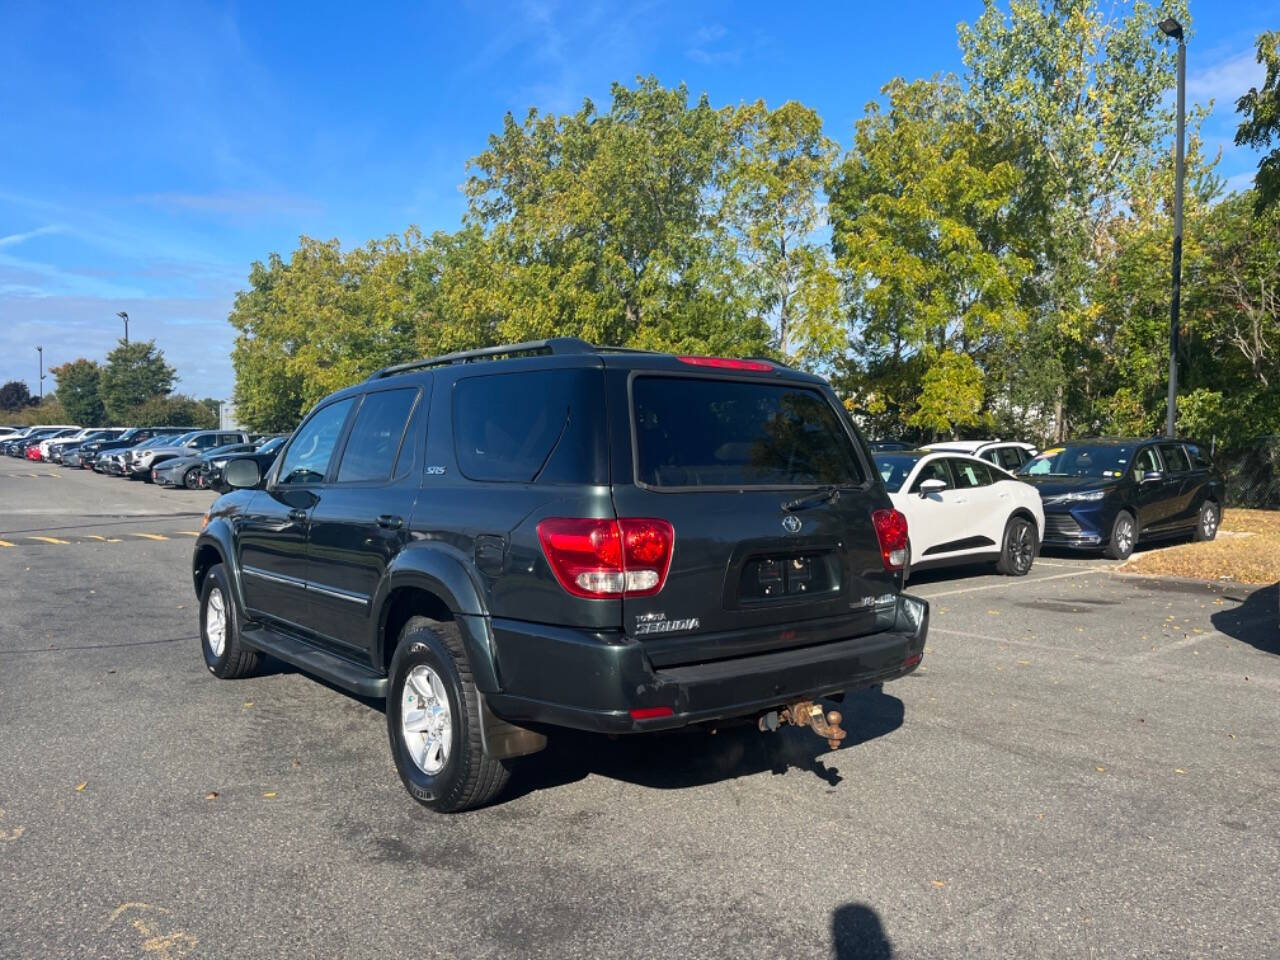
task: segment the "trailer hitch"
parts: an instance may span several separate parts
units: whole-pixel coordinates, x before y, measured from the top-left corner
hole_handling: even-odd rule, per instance
[[[832,750],[838,749],[847,732],[841,728],[842,716],[839,712],[833,710],[825,713],[820,705],[810,701],[800,701],[788,705],[779,711],[771,711],[759,717],[757,725],[761,732],[776,731],[782,723],[802,727],[809,727],[816,734],[825,739]]]

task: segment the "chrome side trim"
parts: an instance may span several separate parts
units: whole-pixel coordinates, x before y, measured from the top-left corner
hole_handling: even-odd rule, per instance
[[[368,604],[368,598],[363,595],[339,589],[318,584],[312,581],[306,581],[306,588],[311,591],[364,606]]]
[[[294,586],[305,589],[307,584],[306,580],[273,573],[248,565],[242,565],[241,569],[242,573],[264,580]]]

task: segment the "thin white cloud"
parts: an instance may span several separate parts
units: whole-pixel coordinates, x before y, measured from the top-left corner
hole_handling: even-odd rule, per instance
[[[1251,88],[1261,86],[1265,78],[1265,68],[1256,61],[1256,52],[1251,49],[1230,56],[1202,69],[1189,71],[1187,79],[1187,97],[1194,103],[1206,104],[1212,99],[1219,110],[1233,110],[1237,100]]]
[[[0,248],[16,246],[36,237],[54,234],[65,233],[67,229],[60,225],[54,224],[41,227],[28,231],[0,237]]]

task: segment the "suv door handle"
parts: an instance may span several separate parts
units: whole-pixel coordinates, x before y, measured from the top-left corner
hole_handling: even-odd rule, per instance
[[[307,518],[307,511],[300,509],[294,509],[289,511],[288,518],[296,522],[304,522]]]
[[[403,519],[399,516],[384,514],[378,516],[376,521],[378,526],[385,529],[399,529],[403,523]]]

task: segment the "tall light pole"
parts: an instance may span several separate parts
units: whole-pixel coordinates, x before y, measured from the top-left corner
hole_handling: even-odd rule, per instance
[[[37,345],[39,361],[39,368],[38,389],[41,403],[43,399],[43,381],[45,377],[43,370],[43,349],[42,345]]]
[[[1176,437],[1177,353],[1179,337],[1179,323],[1183,222],[1185,106],[1186,44],[1182,25],[1175,19],[1169,18],[1159,23],[1160,30],[1167,36],[1177,41],[1177,113],[1174,208],[1174,231],[1172,261],[1171,322],[1169,345],[1169,373],[1166,432],[1167,437]]]
[[[122,311],[117,313],[117,316],[123,320],[124,324],[124,344],[128,346],[128,326],[129,318],[127,312]]]

